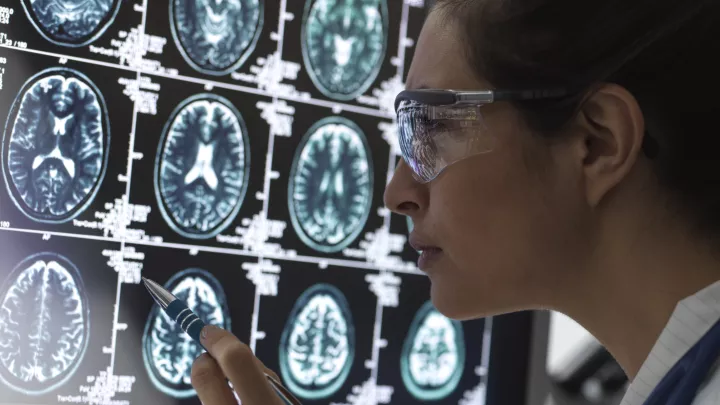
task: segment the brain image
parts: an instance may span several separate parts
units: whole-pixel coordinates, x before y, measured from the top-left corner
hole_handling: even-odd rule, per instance
[[[336,287],[326,284],[317,284],[304,292],[297,300],[289,316],[281,337],[280,348],[280,371],[287,387],[297,395],[306,399],[323,399],[335,393],[345,382],[353,362],[355,341],[353,321],[348,304],[343,294]]]
[[[462,326],[460,322],[449,319],[441,314],[433,307],[429,300],[416,314],[403,346],[401,361],[401,373],[404,384],[408,390],[413,396],[422,401],[440,400],[446,397],[456,389],[463,371],[465,359],[465,347]]]
[[[4,179],[10,195],[19,209],[28,217],[38,222],[55,223],[67,222],[83,212],[94,198],[106,171],[110,133],[105,101],[95,85],[84,75],[74,70],[53,68],[41,72],[27,81],[18,94],[8,116],[3,137],[2,150],[2,162]]]
[[[40,253],[27,258],[15,267],[0,289],[0,378],[10,388],[27,395],[37,395],[47,393],[63,385],[74,374],[83,358],[88,344],[90,327],[88,298],[78,269],[66,258],[54,253]]]
[[[305,66],[315,86],[326,96],[338,100],[350,100],[362,93],[372,84],[378,73],[386,52],[388,25],[387,0],[307,0],[302,26],[301,41]]]
[[[29,19],[42,36],[54,44],[63,46],[74,47],[84,46],[94,41],[104,33],[114,20],[120,6],[121,0],[21,0],[23,6]]]
[[[203,351],[202,347],[193,340],[163,311],[155,304],[146,323],[143,336],[142,349],[145,367],[154,385],[162,392],[176,398],[185,398],[197,395],[191,384],[190,374],[193,362]],[[180,299],[185,301],[190,309],[204,322],[226,329],[230,329],[231,323],[225,294],[218,280],[205,270],[190,267],[174,276],[163,286]]]
[[[300,143],[294,159],[289,180],[288,204],[293,226],[303,242],[313,249],[322,252],[338,252],[354,241],[362,230],[369,215],[372,201],[373,187],[372,163],[368,145],[363,132],[353,123],[341,117],[332,117],[321,120],[311,128]]]
[[[254,48],[262,28],[264,17],[264,0],[170,0],[170,16],[172,31],[176,45],[189,65],[200,72],[212,75],[224,75],[236,70],[242,65]]]
[[[247,177],[249,173],[249,154],[248,137],[243,118],[228,100],[211,94],[200,94],[183,101],[175,110],[168,121],[159,145],[155,168],[155,187],[157,200],[162,214],[168,224],[182,236],[195,239],[206,239],[216,235],[227,227],[237,214],[242,204],[247,186]]]

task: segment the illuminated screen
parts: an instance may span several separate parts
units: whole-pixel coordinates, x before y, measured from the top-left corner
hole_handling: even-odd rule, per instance
[[[187,303],[205,322],[229,329],[245,342],[304,404],[485,404],[491,320],[457,322],[443,317],[429,302],[429,281],[416,267],[417,256],[407,242],[412,223],[383,207],[383,190],[399,158],[393,110],[394,97],[402,88],[428,6],[421,0],[0,0],[0,404],[88,404],[131,405],[200,404],[190,380],[191,364],[202,351],[152,300],[141,283],[141,275],[160,283]]]

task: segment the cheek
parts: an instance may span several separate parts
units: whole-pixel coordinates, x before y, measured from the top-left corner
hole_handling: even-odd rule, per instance
[[[449,243],[447,248],[453,255],[458,264],[481,263],[489,259],[481,256],[491,251],[496,260],[507,257],[505,249],[522,247],[521,241],[527,238],[534,227],[534,218],[538,209],[536,187],[521,170],[516,170],[506,164],[492,167],[480,157],[454,168],[468,175],[454,176],[449,172],[448,181],[438,185],[438,189],[432,189],[431,203],[437,211],[433,212],[442,218],[443,236]]]
[[[432,278],[436,305],[446,307],[450,313],[463,318],[469,315],[460,313],[466,310],[500,312],[522,309],[537,303],[539,293],[552,277],[548,277],[554,266],[553,262],[558,253],[554,240],[558,216],[557,207],[548,202],[538,179],[530,174],[521,159],[504,159],[488,155],[456,164],[431,190],[430,214],[436,225],[438,240],[446,254],[444,266]],[[457,307],[454,311],[450,309],[452,300]]]

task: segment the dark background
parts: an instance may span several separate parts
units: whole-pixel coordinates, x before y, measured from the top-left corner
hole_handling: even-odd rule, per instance
[[[0,117],[2,117],[3,144],[8,145],[6,135],[11,133],[13,122],[7,122],[6,117],[12,105],[18,97],[18,93],[27,80],[36,74],[48,68],[62,67],[76,70],[84,74],[99,90],[105,101],[109,119],[110,135],[110,146],[105,175],[92,203],[79,215],[74,219],[95,221],[95,211],[105,211],[104,204],[113,202],[124,194],[126,185],[118,181],[118,176],[124,174],[127,161],[127,153],[118,153],[118,151],[127,151],[133,110],[133,105],[129,97],[123,94],[124,86],[118,83],[119,77],[134,78],[134,73],[117,70],[113,71],[103,67],[71,61],[61,64],[58,58],[28,53],[21,53],[0,48],[0,55],[7,58],[3,80],[3,87],[0,93]],[[73,226],[72,220],[59,224],[48,225],[33,221],[17,208],[9,196],[5,178],[0,184],[0,220],[9,221],[11,227],[16,228],[72,233],[100,236],[103,231]]]
[[[136,250],[145,254],[143,274],[146,277],[163,285],[177,273],[190,268],[200,268],[212,274],[221,284],[230,315],[231,331],[240,339],[248,343],[250,337],[251,319],[253,311],[255,289],[252,283],[244,277],[242,265],[246,260],[241,257],[227,255],[221,256],[199,252],[196,256],[185,251],[159,248],[146,248],[138,246]],[[143,363],[142,346],[142,337],[154,303],[143,285],[123,284],[119,319],[128,325],[126,330],[121,333],[117,351],[122,354],[116,361],[116,373],[120,375],[134,375],[136,379],[131,394],[119,394],[119,399],[130,400],[130,404],[200,404],[196,395],[183,400],[177,400],[164,394],[154,386]]]
[[[307,2],[301,1],[288,0],[288,11],[293,13],[294,19],[286,23],[286,38],[283,51],[283,59],[292,61],[301,64],[302,68],[295,83],[299,91],[308,92],[315,98],[334,101],[316,89],[305,68],[302,54],[301,39],[302,24]],[[371,95],[373,89],[380,88],[379,84],[396,75],[398,67],[391,65],[391,58],[397,54],[398,48],[399,29],[403,2],[398,0],[387,0],[387,4],[389,25],[388,23],[387,44],[382,65],[374,82],[363,94]],[[408,31],[408,36],[415,38],[419,32],[420,25],[416,23],[418,19],[416,16]],[[405,65],[407,70],[412,55],[407,55]],[[343,103],[365,105],[352,101]]]
[[[260,312],[259,329],[266,333],[265,339],[259,341],[256,351],[257,356],[262,359],[266,366],[280,375],[279,358],[279,345],[283,329],[287,326],[288,317],[297,299],[310,287],[319,283],[328,283],[339,289],[345,296],[348,302],[355,330],[355,352],[351,370],[344,384],[331,396],[322,400],[303,400],[303,404],[319,404],[342,403],[347,401],[346,397],[355,385],[360,385],[370,377],[370,370],[364,367],[364,361],[371,359],[373,330],[375,319],[376,296],[371,292],[364,278],[367,272],[349,268],[340,268],[330,266],[326,269],[319,269],[318,265],[280,261],[281,273],[277,297],[263,296],[260,302]]]
[[[8,279],[11,273],[21,261],[32,255],[43,252],[52,252],[63,256],[73,263],[79,272],[84,286],[90,309],[89,321],[90,329],[88,346],[77,370],[65,384],[46,394],[35,396],[27,396],[11,389],[0,382],[0,403],[19,404],[43,404],[56,403],[57,395],[80,395],[79,386],[88,385],[87,378],[98,374],[109,366],[111,360],[109,354],[104,353],[104,347],[111,347],[115,297],[117,286],[117,273],[108,264],[108,258],[103,255],[103,250],[119,250],[120,244],[68,238],[59,238],[53,237],[48,240],[43,240],[41,235],[16,232],[0,232],[0,247],[2,247],[2,259],[0,263],[0,303],[4,300],[9,283],[16,281]],[[81,243],[84,249],[77,249]],[[118,357],[122,357],[122,352],[118,352]],[[13,277],[21,274],[16,272]]]
[[[429,279],[412,276],[401,276],[399,307],[384,307],[383,312],[383,328],[382,335],[388,342],[388,346],[380,351],[378,384],[394,386],[394,390],[391,403],[406,404],[419,402],[407,389],[402,379],[400,363],[403,346],[418,310],[428,301],[430,294]],[[423,401],[427,404],[456,404],[464,396],[465,392],[475,387],[480,381],[480,377],[475,374],[475,368],[481,365],[482,349],[483,345],[484,319],[462,322],[465,346],[465,370],[455,390],[446,397],[435,401]]]
[[[230,101],[241,114],[246,127],[249,150],[249,169],[247,181],[248,185],[237,216],[220,234],[233,236],[235,227],[240,226],[243,218],[250,218],[262,210],[262,202],[256,198],[256,193],[262,191],[265,172],[265,157],[267,153],[269,128],[266,121],[260,117],[260,112],[255,105],[259,101],[270,102],[269,98],[216,88],[209,92],[200,85],[162,78],[152,78],[161,87],[155,116],[139,114],[137,126],[141,129],[135,139],[135,151],[143,153],[143,158],[134,162],[130,198],[133,203],[150,206],[152,210],[145,224],[139,224],[148,236],[161,236],[165,242],[186,243],[208,246],[236,247],[217,242],[215,237],[207,239],[193,240],[185,238],[173,230],[162,216],[155,194],[154,178],[158,149],[166,125],[176,107],[189,97],[203,93],[209,93],[223,97]]]
[[[0,4],[14,9],[14,13],[10,19],[10,24],[3,26],[3,32],[7,32],[7,37],[13,40],[19,40],[27,42],[28,49],[34,49],[56,55],[65,55],[109,62],[116,62],[118,59],[89,51],[89,45],[105,48],[113,48],[111,41],[119,38],[118,31],[128,32],[140,25],[142,14],[133,10],[133,5],[139,2],[127,0],[113,0],[113,6],[119,5],[115,19],[107,28],[103,34],[90,44],[82,47],[76,47],[58,46],[45,39],[35,28],[28,17],[21,3],[30,6],[30,0],[4,0]]]
[[[177,69],[179,75],[193,77],[234,84],[247,84],[233,79],[230,74],[218,76],[205,74],[196,70],[187,63],[180,52],[173,38],[170,23],[169,2],[174,0],[157,1],[149,0],[146,29],[146,33],[168,39],[161,55],[153,55],[148,58],[159,60],[164,67]],[[250,67],[256,64],[258,57],[266,57],[277,49],[277,42],[272,40],[270,34],[277,30],[279,19],[279,1],[265,1],[263,24],[255,47],[248,55],[245,61],[235,72],[250,74]]]
[[[345,111],[338,114],[332,114],[332,110],[296,103],[287,103],[295,108],[296,115],[293,124],[293,134],[290,138],[282,137],[276,137],[273,154],[274,168],[280,173],[280,177],[271,183],[270,196],[269,217],[285,221],[287,225],[284,235],[283,245],[296,250],[299,255],[314,256],[321,256],[347,259],[342,252],[324,254],[316,251],[305,244],[296,233],[291,222],[288,204],[288,185],[291,168],[302,140],[314,124],[324,118],[334,116],[346,118],[354,123],[362,130],[370,148],[367,152],[373,164],[372,170],[373,186],[372,203],[368,217],[363,230],[354,241],[346,247],[351,248],[359,248],[359,242],[365,239],[365,233],[374,231],[382,226],[382,219],[377,213],[379,208],[383,207],[383,194],[388,167],[389,146],[378,134],[377,126],[380,121],[375,118]]]
[[[194,71],[180,54],[170,32],[168,2],[149,0],[145,33],[166,38],[163,55],[145,55],[195,83],[162,75],[146,74],[160,86],[156,115],[138,114],[134,150],[144,155],[133,163],[130,203],[149,206],[152,210],[145,224],[132,223],[151,236],[161,236],[165,242],[197,245],[212,248],[234,248],[211,239],[199,241],[182,238],[165,223],[154,198],[153,171],[162,130],[173,109],[187,97],[207,91],[228,98],[241,113],[248,129],[251,161],[247,190],[239,214],[221,234],[231,235],[244,219],[259,213],[263,204],[255,195],[262,190],[268,146],[269,127],[255,103],[271,101],[269,97],[204,85],[209,79],[227,85],[252,86],[229,75],[211,76]],[[107,250],[120,250],[120,243],[98,241],[81,237],[102,235],[102,231],[75,227],[70,223],[48,226],[31,221],[15,208],[3,183],[0,187],[0,222],[8,222],[11,229],[37,232],[0,231],[0,283],[25,256],[52,249],[74,261],[82,274],[92,307],[92,327],[89,350],[76,374],[64,387],[42,397],[24,397],[11,392],[0,383],[0,403],[57,404],[57,395],[79,394],[78,387],[109,365],[110,356],[102,350],[111,346],[113,310],[117,288],[117,274],[108,264]],[[64,66],[82,71],[100,89],[108,105],[111,133],[110,155],[104,180],[94,201],[77,219],[94,220],[94,214],[125,193],[125,183],[118,182],[118,175],[125,174],[133,105],[118,78],[136,79],[136,72],[126,66],[117,66],[118,59],[90,52],[88,46],[77,48],[57,47],[40,36],[27,18],[18,0],[0,0],[0,5],[15,9],[9,25],[0,25],[0,29],[9,39],[27,41],[28,51],[0,47],[0,57],[6,57],[0,101],[2,123],[21,86],[30,77],[47,67]],[[353,387],[367,381],[371,372],[364,363],[371,358],[377,297],[370,291],[365,277],[378,272],[333,265],[323,269],[312,263],[278,260],[281,271],[277,296],[264,296],[260,298],[259,329],[267,334],[257,345],[257,354],[271,369],[278,370],[278,343],[288,315],[297,298],[310,286],[320,282],[332,283],[344,293],[349,303],[356,332],[356,349],[352,369],[344,385],[331,398],[313,403],[345,402]],[[287,181],[296,148],[309,128],[322,118],[335,115],[350,119],[362,129],[371,150],[374,180],[373,201],[366,225],[349,248],[358,248],[366,233],[379,229],[383,220],[378,214],[387,177],[389,147],[378,130],[378,124],[388,120],[288,100],[295,109],[291,138],[275,137],[272,167],[280,176],[271,182],[269,218],[287,222],[282,241],[271,240],[304,256],[347,259],[341,253],[322,255],[302,243],[292,227],[287,204]],[[144,255],[142,274],[162,284],[176,273],[192,266],[209,270],[221,283],[228,301],[234,333],[245,342],[249,341],[255,289],[242,265],[257,262],[257,258],[221,253],[191,253],[190,248],[172,248],[135,244],[135,248]],[[115,375],[135,375],[132,392],[115,397],[136,404],[200,404],[196,397],[179,402],[162,394],[151,383],[142,361],[142,334],[153,302],[141,284],[122,284],[118,321],[128,326],[117,334]],[[494,317],[488,404],[523,404],[532,319],[528,313]],[[383,308],[382,338],[389,342],[380,352],[379,385],[393,385],[392,404],[416,403],[405,389],[400,376],[399,357],[408,327],[419,307],[429,298],[429,282],[423,275],[401,275],[400,306]],[[315,99],[335,103],[316,89],[305,70],[300,41],[306,1],[287,0],[287,9],[295,18],[286,22],[282,59],[301,64],[297,80],[285,81]],[[484,320],[464,323],[466,346],[466,371],[456,391],[440,403],[455,403],[465,392],[479,384],[474,368],[480,363]],[[274,53],[278,45],[270,37],[277,29],[280,0],[265,0],[263,28],[256,46],[238,72],[248,75],[258,59]],[[389,31],[384,61],[374,83],[365,91],[366,96],[397,73],[390,59],[397,54],[402,0],[388,0]],[[133,9],[143,1],[122,0],[113,25],[91,45],[113,49],[111,42],[141,23],[141,14]],[[408,37],[417,38],[426,11],[411,7]],[[406,218],[392,214],[391,233],[408,235]],[[401,258],[413,262],[418,257],[407,244]],[[414,48],[406,48],[404,77],[410,65]],[[62,61],[61,55],[84,58],[86,62]],[[42,241],[42,232],[60,232],[46,241]],[[364,105],[354,100],[345,104]]]

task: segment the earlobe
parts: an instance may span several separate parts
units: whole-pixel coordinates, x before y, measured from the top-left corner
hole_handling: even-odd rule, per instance
[[[592,206],[599,205],[608,193],[625,179],[634,167],[642,148],[644,133],[644,121],[642,112],[636,99],[630,92],[618,85],[608,84],[599,88],[585,101],[578,116],[578,123],[583,133],[585,148],[583,165],[588,203]]]

